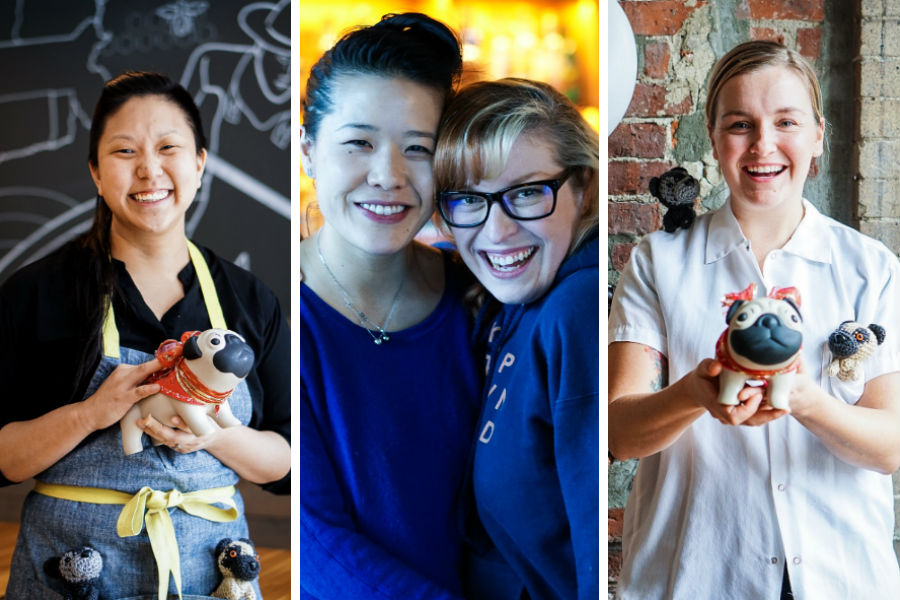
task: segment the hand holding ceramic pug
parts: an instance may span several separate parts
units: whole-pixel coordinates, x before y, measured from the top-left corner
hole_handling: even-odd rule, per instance
[[[739,403],[738,394],[749,380],[764,380],[768,388],[766,394],[769,405],[777,409],[789,409],[789,401],[794,375],[800,363],[802,343],[802,319],[799,308],[800,302],[799,292],[794,288],[774,288],[767,297],[754,298],[756,286],[752,283],[740,293],[727,294],[722,304],[728,307],[726,316],[727,327],[716,343],[716,359],[724,366],[719,378],[719,403],[725,405],[735,405]]]
[[[170,423],[176,416],[179,429],[188,430],[199,437],[212,433],[215,427],[210,417],[223,428],[241,424],[231,412],[227,399],[239,382],[248,375],[253,366],[254,354],[249,345],[235,332],[219,329],[210,329],[203,332],[184,332],[180,341],[165,340],[155,354],[165,367],[148,378],[147,383],[160,383],[160,392],[147,397],[134,404],[121,420],[123,449],[126,455],[143,451],[141,436],[143,432],[138,423],[138,418],[147,419],[151,414],[160,424]],[[155,438],[154,445],[164,443],[161,439]]]

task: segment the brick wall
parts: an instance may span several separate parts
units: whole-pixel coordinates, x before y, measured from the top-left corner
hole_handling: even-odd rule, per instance
[[[897,199],[900,182],[900,25],[900,4],[895,0],[863,0],[860,7],[859,46],[855,76],[860,99],[854,149],[856,214],[859,230],[884,242],[896,253],[900,250],[900,203]]]
[[[609,283],[614,285],[634,246],[642,236],[661,227],[662,208],[648,192],[648,180],[676,165],[683,166],[700,181],[702,201],[697,206],[698,212],[717,207],[727,194],[708,143],[704,113],[706,78],[715,61],[737,43],[751,39],[773,39],[792,47],[813,61],[821,74],[823,66],[818,64],[822,52],[826,20],[825,0],[621,0],[621,4],[635,33],[638,52],[638,79],[631,104],[622,122],[608,138],[608,221]],[[621,563],[621,529],[623,508],[635,465],[628,463],[610,464],[608,508],[608,560],[609,598],[613,597]]]

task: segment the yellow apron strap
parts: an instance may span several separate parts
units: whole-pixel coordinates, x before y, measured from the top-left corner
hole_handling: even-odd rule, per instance
[[[106,307],[106,311],[101,333],[102,337],[103,353],[107,357],[116,359],[120,359],[120,349],[119,334],[116,326],[113,308],[111,300],[107,297],[105,300]]]
[[[138,535],[143,530],[145,521],[148,537],[157,565],[159,577],[158,600],[166,600],[170,573],[174,579],[179,598],[181,598],[181,584],[180,559],[174,527],[168,508],[177,507],[194,516],[216,522],[234,521],[239,516],[233,497],[236,488],[228,486],[184,493],[174,490],[167,492],[157,491],[145,486],[133,495],[115,490],[44,483],[37,480],[34,490],[44,495],[67,500],[103,504],[125,504],[117,520],[117,532],[120,538]],[[229,508],[217,507],[214,503],[223,504]]]
[[[227,329],[225,318],[220,304],[212,277],[207,264],[200,250],[190,240],[186,239],[189,255],[195,271],[210,321],[212,327],[218,329]],[[102,329],[103,352],[105,356],[116,359],[120,358],[120,347],[119,336],[115,321],[114,313],[111,301],[107,297],[106,302],[106,312]]]
[[[214,283],[207,264],[200,250],[189,240],[187,240],[188,249],[191,257],[201,290],[212,327],[218,329],[227,329],[226,323],[218,298]]]

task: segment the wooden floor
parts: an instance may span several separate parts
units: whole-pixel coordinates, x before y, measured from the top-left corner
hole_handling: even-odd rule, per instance
[[[265,600],[290,600],[290,573],[291,563],[289,550],[258,548],[261,566],[260,580],[260,587]],[[0,522],[0,597],[5,591],[9,576],[11,558],[18,530],[18,523]]]

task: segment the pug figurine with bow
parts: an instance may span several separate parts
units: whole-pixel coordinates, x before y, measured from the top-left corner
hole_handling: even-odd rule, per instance
[[[768,403],[776,409],[788,409],[794,375],[799,366],[802,343],[802,318],[800,312],[800,296],[796,288],[773,288],[767,296],[754,298],[756,287],[752,282],[746,289],[738,293],[727,294],[722,304],[728,308],[726,316],[727,327],[718,340],[716,346],[716,358],[724,367],[719,377],[719,403],[725,405],[735,405],[739,403],[738,394],[748,380],[762,380],[766,382]]]
[[[253,367],[255,353],[240,335],[230,330],[210,329],[202,332],[194,331],[185,332],[179,340],[166,340],[157,348],[156,355],[164,367],[149,377],[145,383],[160,383],[161,391],[136,402],[120,421],[124,454],[129,455],[143,451],[141,436],[143,432],[135,422],[140,418],[151,414],[159,422],[166,423],[174,416],[179,416],[197,437],[213,432],[213,425],[208,418],[213,417],[222,428],[241,424],[231,411],[227,399],[239,382],[247,376]]]

